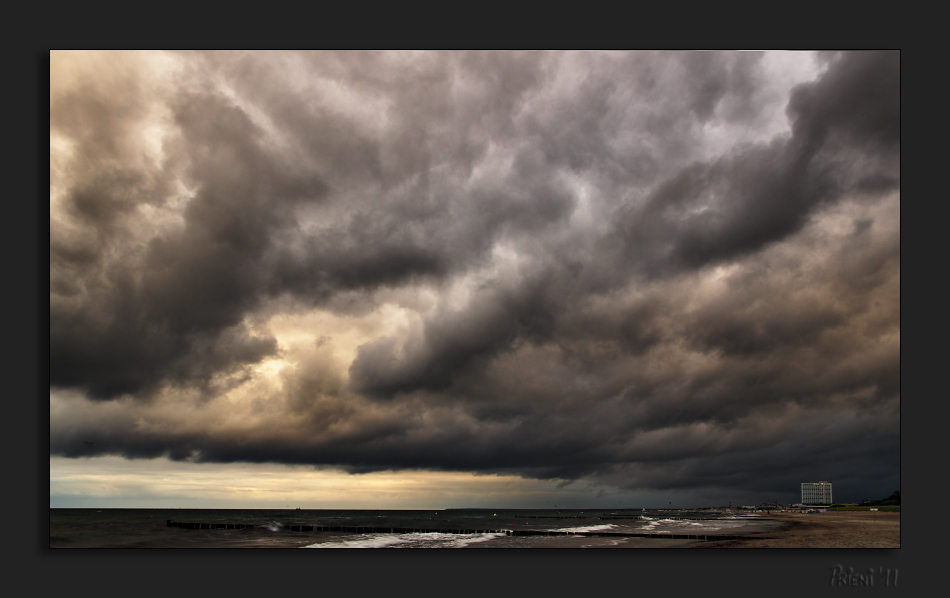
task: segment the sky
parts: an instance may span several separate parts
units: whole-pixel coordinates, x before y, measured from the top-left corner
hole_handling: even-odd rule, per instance
[[[801,482],[832,480],[836,502],[883,498],[900,487],[900,53],[896,52],[82,52],[50,51],[50,507],[416,508],[693,507],[799,501]]]

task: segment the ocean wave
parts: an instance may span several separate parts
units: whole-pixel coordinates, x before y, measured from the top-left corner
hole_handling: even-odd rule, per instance
[[[688,529],[690,534],[700,531],[712,532],[723,529],[736,528],[745,524],[733,517],[731,521],[724,518],[699,521],[693,520],[659,519],[657,520],[651,520],[638,528],[644,533],[677,533],[684,529]]]
[[[504,537],[505,533],[454,534],[437,532],[427,533],[381,534],[362,535],[353,539],[330,542],[318,543],[306,546],[303,548],[462,548],[472,544],[488,541],[500,537]]]
[[[605,531],[616,528],[618,526],[611,524],[605,524],[599,525],[577,527],[570,527],[553,529],[550,531],[567,532],[586,532]]]

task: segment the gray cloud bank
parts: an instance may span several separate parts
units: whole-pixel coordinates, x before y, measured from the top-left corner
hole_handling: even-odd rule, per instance
[[[842,480],[877,497],[899,485],[900,329],[900,52],[819,54],[814,79],[789,87],[771,56],[753,52],[516,53],[175,53],[160,77],[150,67],[151,55],[117,53],[51,71],[50,389],[61,398],[51,410],[51,454],[75,457],[97,454],[341,466],[355,472],[388,469],[443,469],[590,481],[627,488],[681,489],[718,486],[773,491],[816,478]],[[316,342],[257,399],[274,417],[225,426],[229,411],[219,405],[202,420],[183,422],[158,407],[162,400],[197,410],[241,384],[254,384],[256,365],[289,354],[265,323],[276,314],[319,310],[346,320],[372,313],[388,301],[418,315],[406,336],[384,335],[361,344],[346,371],[333,367],[329,350]],[[57,94],[52,80],[68,70],[72,79]]]

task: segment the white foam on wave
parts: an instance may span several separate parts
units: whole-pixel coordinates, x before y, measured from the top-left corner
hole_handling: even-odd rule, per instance
[[[484,542],[501,537],[505,537],[506,534],[502,533],[484,533],[482,534],[472,534],[454,535],[456,539],[451,543],[451,547],[455,547],[460,548],[465,547],[471,544]]]
[[[624,539],[610,539],[604,540],[595,544],[585,544],[581,546],[584,548],[598,548],[608,546],[616,546],[620,544],[626,540]]]
[[[391,535],[374,535],[372,536],[361,536],[356,539],[337,542],[318,543],[306,546],[303,548],[383,548],[407,542],[409,541],[399,536]]]
[[[597,525],[580,527],[573,527],[552,529],[551,531],[566,532],[585,532],[604,531],[616,528],[618,526],[611,524],[605,524],[601,525]]]
[[[304,548],[382,548],[397,547],[406,548],[413,547],[422,548],[431,547],[462,548],[474,543],[484,542],[506,535],[502,533],[454,534],[435,532],[427,533],[387,534],[378,534],[362,535],[354,539],[332,542],[319,543],[306,546]]]
[[[710,532],[731,528],[740,527],[745,524],[735,518],[719,518],[721,519],[698,520],[682,520],[668,519],[652,520],[639,528],[646,533],[674,533],[674,531],[664,530],[657,530],[656,528],[661,526],[665,528],[673,528],[677,533],[684,528],[689,529],[689,533],[701,531],[706,531]]]

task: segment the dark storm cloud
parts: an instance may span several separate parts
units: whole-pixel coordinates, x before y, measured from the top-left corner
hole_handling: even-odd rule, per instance
[[[275,340],[250,335],[242,324],[243,315],[255,305],[267,276],[263,259],[273,232],[287,225],[286,204],[301,197],[318,198],[325,190],[319,179],[303,180],[281,170],[260,147],[259,132],[240,110],[212,96],[183,97],[174,114],[182,132],[180,149],[191,158],[186,175],[198,184],[197,194],[184,211],[185,228],[152,240],[143,248],[141,261],[100,259],[101,280],[93,282],[89,310],[68,312],[51,307],[51,384],[55,386],[79,386],[102,398],[145,390],[165,380],[208,380],[214,373],[257,361],[276,350]],[[107,185],[68,198],[89,219],[110,221],[115,217],[107,207],[97,212],[81,209],[86,196],[108,196],[115,191]],[[51,254],[51,262],[61,257]]]
[[[356,87],[368,86],[371,94],[388,94],[400,119],[394,139],[363,140],[359,125],[300,101],[290,105],[278,93],[261,95],[256,89],[279,89],[240,59],[219,69],[239,72],[234,86],[264,104],[270,120],[304,155],[269,147],[263,132],[243,109],[218,92],[178,93],[171,106],[176,132],[172,150],[184,166],[181,175],[197,194],[184,211],[184,228],[153,240],[144,250],[144,264],[99,262],[117,282],[100,290],[110,322],[88,322],[88,312],[65,317],[53,309],[52,385],[82,385],[99,397],[147,389],[152,382],[190,376],[191,365],[175,367],[176,360],[192,364],[204,358],[194,353],[191,336],[206,344],[224,331],[240,328],[241,319],[265,298],[290,291],[312,300],[330,296],[340,289],[370,289],[421,276],[444,276],[451,267],[462,267],[490,247],[494,236],[502,231],[530,231],[563,214],[570,200],[538,174],[510,199],[488,191],[475,209],[453,189],[441,189],[428,201],[425,180],[434,160],[455,160],[456,145],[468,138],[464,127],[484,124],[482,105],[472,105],[460,135],[444,121],[456,122],[448,88],[456,78],[472,77],[479,94],[492,93],[490,107],[504,116],[532,76],[519,77],[518,60],[497,70],[498,55],[461,57],[460,64],[474,69],[455,78],[455,54],[447,60],[423,58],[418,77],[397,77],[382,64],[362,70],[361,54],[327,59],[340,70],[330,76],[356,76]],[[67,203],[97,231],[110,226],[121,210],[132,208],[112,199],[117,193],[134,194],[123,179],[108,178],[73,192]],[[316,236],[302,235],[291,215],[295,204],[319,204],[332,188],[341,211],[316,216],[331,219],[331,225]],[[82,99],[94,107],[78,115],[69,112],[58,120],[85,122],[106,119],[106,136],[135,99],[144,104],[148,98],[127,98],[121,88],[119,117],[113,116],[113,95]],[[255,362],[271,352],[243,349],[232,359],[232,366]],[[109,144],[72,134],[82,148]],[[302,251],[281,246],[282,240],[302,237]],[[386,195],[386,189],[401,183],[409,185],[408,193]],[[54,241],[51,262],[69,259]],[[56,287],[69,285],[71,274],[56,272]],[[434,137],[435,150],[447,149],[451,154],[433,156],[428,138]],[[395,160],[387,172],[380,172],[379,160]],[[71,129],[51,121],[51,127],[69,136]],[[132,363],[127,369],[114,360],[121,354]],[[97,163],[94,151],[89,160],[104,171],[111,165]],[[246,343],[262,348],[261,340],[249,336]],[[339,190],[354,183],[355,197]],[[90,345],[123,349],[89,351]],[[384,205],[375,201],[382,185]],[[145,267],[141,278],[128,271]],[[371,181],[368,192],[362,189],[364,179]]]
[[[793,136],[762,146],[755,146],[709,163],[697,163],[684,168],[659,185],[641,206],[632,206],[621,212],[617,227],[628,259],[642,263],[646,270],[657,275],[678,267],[693,268],[756,250],[799,229],[816,206],[857,188],[863,191],[883,191],[899,185],[900,108],[898,53],[855,53],[834,60],[822,80],[794,88],[788,107]],[[860,169],[871,159],[880,170],[866,176]]]
[[[853,144],[880,143],[882,151],[894,151],[900,148],[900,52],[855,52],[834,57],[824,77],[813,85],[804,85],[793,90],[789,102],[788,110],[793,119],[793,132],[806,144],[823,142],[827,136],[837,133],[847,135]]]
[[[473,361],[492,357],[507,349],[517,340],[547,340],[551,335],[556,314],[560,306],[549,288],[550,280],[542,275],[533,280],[520,280],[516,288],[491,288],[477,294],[471,301],[472,305],[461,314],[455,312],[441,313],[426,321],[423,328],[401,348],[394,340],[386,338],[362,346],[350,372],[356,390],[389,397],[400,391],[423,389],[434,390],[448,387],[457,373]],[[401,359],[397,355],[401,352],[408,354]]]
[[[115,453],[133,457],[335,465],[357,472],[387,469],[467,470],[648,488],[717,486],[779,488],[805,481],[818,454],[841,455],[827,476],[900,479],[892,451],[899,448],[899,223],[900,155],[899,51],[825,55],[821,76],[775,98],[776,75],[762,53],[679,53],[218,53],[177,55],[183,67],[157,94],[133,75],[78,86],[51,101],[51,131],[73,143],[74,164],[61,175],[62,207],[51,211],[51,390],[80,389],[91,399],[71,398],[51,413],[51,455]],[[329,346],[283,348],[264,322],[283,305],[324,310],[345,319],[368,313],[398,292],[430,294],[428,308],[404,303],[416,316],[405,334],[382,335],[362,344],[342,370]],[[175,400],[183,413],[210,404],[209,422],[228,413],[213,397],[256,379],[251,366],[293,350],[297,366],[282,372],[280,388],[257,389],[247,426],[186,425],[158,400]],[[132,160],[143,152],[140,133],[156,105],[167,111],[164,159]],[[770,110],[787,115],[790,132],[760,139],[751,133],[770,124]]]

